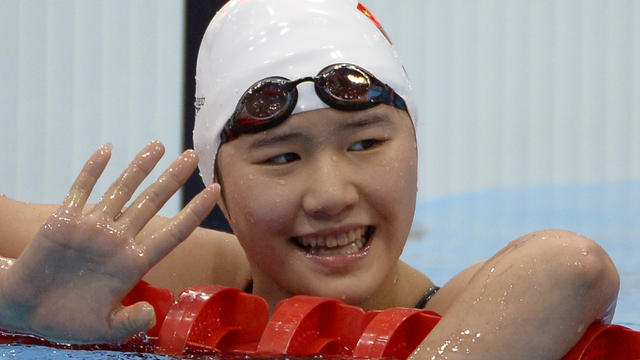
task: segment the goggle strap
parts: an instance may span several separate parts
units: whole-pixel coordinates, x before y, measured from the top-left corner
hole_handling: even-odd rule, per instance
[[[230,130],[229,130],[226,125],[221,132],[220,135],[220,139],[222,145],[228,141],[234,140],[235,138]]]

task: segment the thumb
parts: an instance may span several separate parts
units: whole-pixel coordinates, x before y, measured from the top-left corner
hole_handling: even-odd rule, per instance
[[[154,308],[147,302],[138,302],[138,303],[121,308],[112,315],[111,322],[111,328],[115,335],[119,337],[126,338],[133,336],[137,333],[146,331],[154,327],[156,322]]]

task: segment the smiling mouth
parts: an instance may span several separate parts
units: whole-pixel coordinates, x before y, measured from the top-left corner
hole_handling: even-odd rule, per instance
[[[306,252],[312,255],[328,256],[333,255],[353,254],[362,250],[370,240],[375,229],[372,225],[365,227],[360,227],[356,229],[336,235],[322,236],[308,236],[294,237],[293,241]]]

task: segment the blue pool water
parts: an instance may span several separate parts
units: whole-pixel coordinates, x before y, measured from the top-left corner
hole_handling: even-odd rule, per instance
[[[109,351],[99,351],[61,350],[53,349],[41,346],[21,345],[0,345],[0,358],[5,359],[44,359],[61,360],[65,359],[84,360],[94,360],[98,359],[113,360],[140,360],[144,359],[151,360],[170,360],[173,358],[169,357],[147,354],[142,354],[124,353]]]
[[[465,194],[426,201],[418,204],[413,229],[402,258],[428,275],[438,284],[443,284],[461,270],[475,263],[486,259],[503,247],[511,240],[532,231],[547,228],[561,228],[573,230],[596,240],[606,249],[616,264],[621,276],[621,287],[614,322],[640,331],[640,217],[640,183],[500,189]],[[56,350],[38,346],[0,345],[0,358],[17,359],[146,359],[167,360],[172,358],[157,355],[120,353],[104,351],[76,351]]]

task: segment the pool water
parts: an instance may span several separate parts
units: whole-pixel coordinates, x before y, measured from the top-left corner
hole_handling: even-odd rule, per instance
[[[149,354],[143,354],[125,353],[110,351],[95,351],[73,350],[64,350],[52,349],[44,346],[22,345],[0,345],[0,358],[5,359],[45,359],[60,360],[64,359],[85,360],[105,359],[112,360],[134,360],[149,359],[161,360],[178,359],[169,357]]]
[[[640,263],[637,259],[640,253],[640,183],[625,183],[555,187],[538,187],[491,190],[447,197],[421,202],[417,206],[413,229],[402,258],[431,277],[434,282],[442,284],[464,268],[488,258],[512,240],[531,231],[548,228],[561,228],[575,231],[594,239],[604,247],[615,262],[621,277],[621,287],[615,316],[613,322],[640,331]],[[81,351],[59,350],[39,346],[15,345],[0,345],[0,357],[10,359],[147,359],[168,360],[177,358],[148,354],[137,354],[106,351]]]

